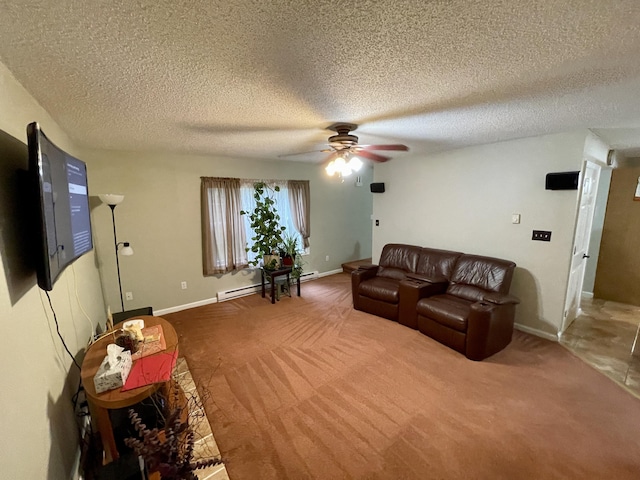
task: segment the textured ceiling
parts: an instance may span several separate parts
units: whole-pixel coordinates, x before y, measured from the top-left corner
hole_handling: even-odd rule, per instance
[[[437,1],[239,0],[129,0],[99,1],[32,0],[19,2],[0,0],[0,60],[78,144],[108,149],[186,152],[269,159],[324,147],[330,133],[323,128],[336,121],[359,123],[360,143],[404,143],[419,154],[477,144],[589,127],[613,145],[631,155],[640,155],[640,8],[639,0],[441,0]],[[318,154],[286,157],[302,161],[321,160]]]

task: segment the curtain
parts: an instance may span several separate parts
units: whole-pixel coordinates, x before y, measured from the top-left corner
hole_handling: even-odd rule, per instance
[[[203,272],[205,276],[220,274],[248,267],[248,261],[246,251],[246,238],[243,219],[240,213],[241,209],[240,192],[240,180],[235,178],[225,178],[201,177],[201,204],[203,243]]]
[[[308,180],[291,180],[287,182],[291,212],[294,225],[297,230],[300,234],[303,240],[303,246],[305,249],[309,247],[310,227],[310,189]]]

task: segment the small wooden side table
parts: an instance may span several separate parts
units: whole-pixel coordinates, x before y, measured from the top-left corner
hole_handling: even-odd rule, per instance
[[[274,304],[275,302],[275,278],[286,275],[286,284],[290,290],[290,275],[292,271],[292,267],[287,267],[274,270],[268,270],[261,267],[261,294],[264,299],[266,291],[265,284],[268,278],[270,285],[271,303]],[[297,281],[297,296],[300,296],[300,280],[298,276]]]
[[[144,386],[123,392],[119,389],[110,390],[102,393],[96,393],[93,378],[106,354],[107,345],[114,342],[113,335],[108,335],[93,343],[86,352],[82,365],[81,376],[91,413],[95,420],[99,431],[105,452],[105,463],[110,462],[119,458],[108,410],[128,407],[140,402],[157,391],[164,384],[158,383]],[[178,349],[178,339],[175,330],[171,324],[161,317],[143,315],[134,318],[143,318],[146,327],[157,325],[162,326],[167,348],[163,351],[170,354]],[[114,330],[121,328],[123,321],[114,326]]]

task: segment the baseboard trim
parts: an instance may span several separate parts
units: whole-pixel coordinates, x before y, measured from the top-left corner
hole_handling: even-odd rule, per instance
[[[547,332],[535,328],[515,323],[514,328],[525,333],[531,334],[536,336],[541,337],[554,342],[559,342],[558,335]]]
[[[583,298],[585,298],[592,299],[594,296],[593,292],[582,291],[581,294]]]
[[[192,308],[194,308],[211,304],[218,302],[217,297],[206,299],[199,301],[167,308],[158,310],[154,310],[154,315],[160,316],[166,314],[173,313]]]
[[[166,308],[157,310],[154,310],[154,315],[161,316],[165,314],[175,313],[181,311],[211,304],[219,302],[218,301],[217,297],[215,297],[190,303]],[[342,269],[337,269],[317,274],[317,279],[322,277],[339,273],[342,273]],[[313,281],[313,278],[309,278],[310,279],[302,281]],[[259,293],[255,292],[251,294]]]
[[[342,268],[338,269],[337,269],[321,273],[317,274],[319,278],[335,274],[339,273],[343,273],[343,272]]]

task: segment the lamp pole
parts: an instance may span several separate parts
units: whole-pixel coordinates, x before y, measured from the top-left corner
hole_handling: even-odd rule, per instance
[[[116,204],[108,204],[111,209],[113,228],[114,240],[115,254],[116,260],[119,289],[122,311],[123,312],[125,311],[123,297],[120,270],[118,254],[118,246],[116,230],[115,215],[114,211],[115,211]]]

